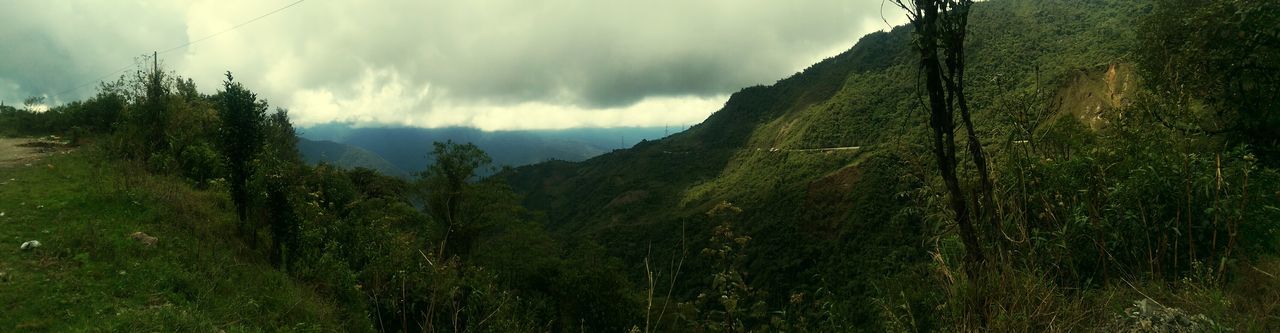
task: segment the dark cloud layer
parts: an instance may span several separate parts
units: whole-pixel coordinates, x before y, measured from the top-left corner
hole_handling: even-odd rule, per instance
[[[292,108],[295,120],[304,124],[337,121],[433,126],[465,125],[491,129],[656,125],[699,121],[722,103],[727,94],[749,85],[768,83],[851,46],[860,35],[883,28],[880,0],[751,1],[731,0],[659,0],[638,2],[581,0],[399,1],[309,0],[236,31],[160,56],[171,69],[193,78],[206,91],[217,87],[223,71],[230,70],[274,104]],[[131,57],[213,34],[294,1],[72,1],[62,2],[18,0],[0,15],[0,45],[22,45],[0,49],[0,99],[16,101],[27,95],[48,95],[57,102],[80,98],[93,92],[90,88],[61,95],[57,93],[128,64]]]

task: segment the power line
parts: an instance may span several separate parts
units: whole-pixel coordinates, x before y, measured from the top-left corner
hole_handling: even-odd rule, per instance
[[[202,42],[242,27],[287,9],[307,0],[299,0],[289,4],[226,29],[206,36],[198,39],[189,41],[180,45],[154,53],[156,56],[170,52]],[[136,65],[132,63],[121,68],[98,77],[94,79],[53,95],[54,96],[59,96],[82,89],[86,87],[100,82],[106,78],[127,70]]]
[[[72,92],[77,91],[87,86],[97,83],[101,82],[102,80],[133,67],[134,67],[134,64],[130,64],[111,72],[98,77],[94,79],[76,86],[70,89],[56,93],[52,96],[60,96]]]
[[[267,13],[227,29],[207,36],[193,41],[190,41],[181,45],[168,49],[162,51],[158,51],[158,54],[163,54],[207,40],[239,28],[257,21],[261,19],[279,12],[305,1],[306,0],[299,0]]]

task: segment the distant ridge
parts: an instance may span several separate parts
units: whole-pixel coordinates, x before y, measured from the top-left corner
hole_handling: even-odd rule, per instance
[[[399,169],[410,173],[422,170],[433,161],[429,154],[432,149],[432,143],[450,140],[460,143],[473,143],[490,155],[495,167],[508,166],[517,167],[551,160],[570,161],[582,161],[618,149],[631,147],[642,142],[659,139],[671,131],[662,127],[620,128],[597,128],[553,130],[491,131],[460,127],[434,128],[385,127],[354,127],[348,124],[333,123],[300,128],[300,136],[313,141],[326,141],[358,147],[379,156]],[[489,175],[489,170],[482,170],[482,175]]]
[[[348,169],[360,167],[376,170],[384,174],[404,178],[410,177],[410,173],[396,166],[377,154],[356,146],[325,140],[310,140],[299,137],[298,144],[298,149],[307,163],[312,164],[326,163]]]

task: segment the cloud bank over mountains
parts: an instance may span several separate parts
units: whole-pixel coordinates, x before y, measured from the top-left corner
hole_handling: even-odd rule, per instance
[[[846,49],[865,33],[887,28],[881,14],[881,1],[816,0],[810,1],[661,0],[637,2],[580,0],[404,1],[308,0],[238,29],[161,55],[161,62],[180,75],[193,78],[202,91],[214,92],[227,70],[273,105],[290,109],[295,122],[304,125],[330,122],[427,127],[467,126],[490,130],[676,125],[699,122],[722,105],[729,94],[745,86],[770,83]],[[64,2],[16,0],[0,16],[0,43],[13,46],[0,51],[0,99],[15,105],[27,96],[46,95],[55,104],[92,95],[94,86],[58,94],[130,63],[130,59],[215,34],[296,1],[84,1]],[[883,16],[895,24],[902,22],[898,11],[885,7]]]

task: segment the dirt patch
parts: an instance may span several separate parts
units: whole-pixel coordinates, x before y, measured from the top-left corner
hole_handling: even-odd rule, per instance
[[[1113,63],[1103,67],[1098,67],[1090,69],[1082,69],[1074,73],[1070,81],[1059,89],[1057,96],[1061,115],[1071,115],[1095,131],[1109,124],[1111,120],[1122,116],[1113,112],[1129,104],[1128,96],[1132,90],[1136,79],[1132,65],[1124,63]]]
[[[863,174],[861,168],[856,165],[849,165],[835,172],[829,174],[808,184],[805,199],[806,223],[801,225],[801,230],[819,239],[832,240],[838,237],[841,223],[847,219],[858,202],[850,202],[850,195],[861,179]]]
[[[812,202],[828,200],[833,200],[842,202],[860,179],[862,174],[861,170],[856,166],[848,166],[815,181],[809,184],[807,193],[808,201]]]
[[[16,166],[28,164],[47,156],[68,150],[70,149],[66,143],[48,139],[18,138],[0,138],[0,168]]]
[[[606,205],[606,208],[613,208],[622,206],[646,199],[649,195],[649,191],[639,190],[633,190],[624,193],[614,198],[611,202]]]
[[[25,143],[17,144],[16,147],[37,148],[37,149],[42,148],[49,149],[63,146],[62,144],[54,142],[44,141],[31,141]]]

